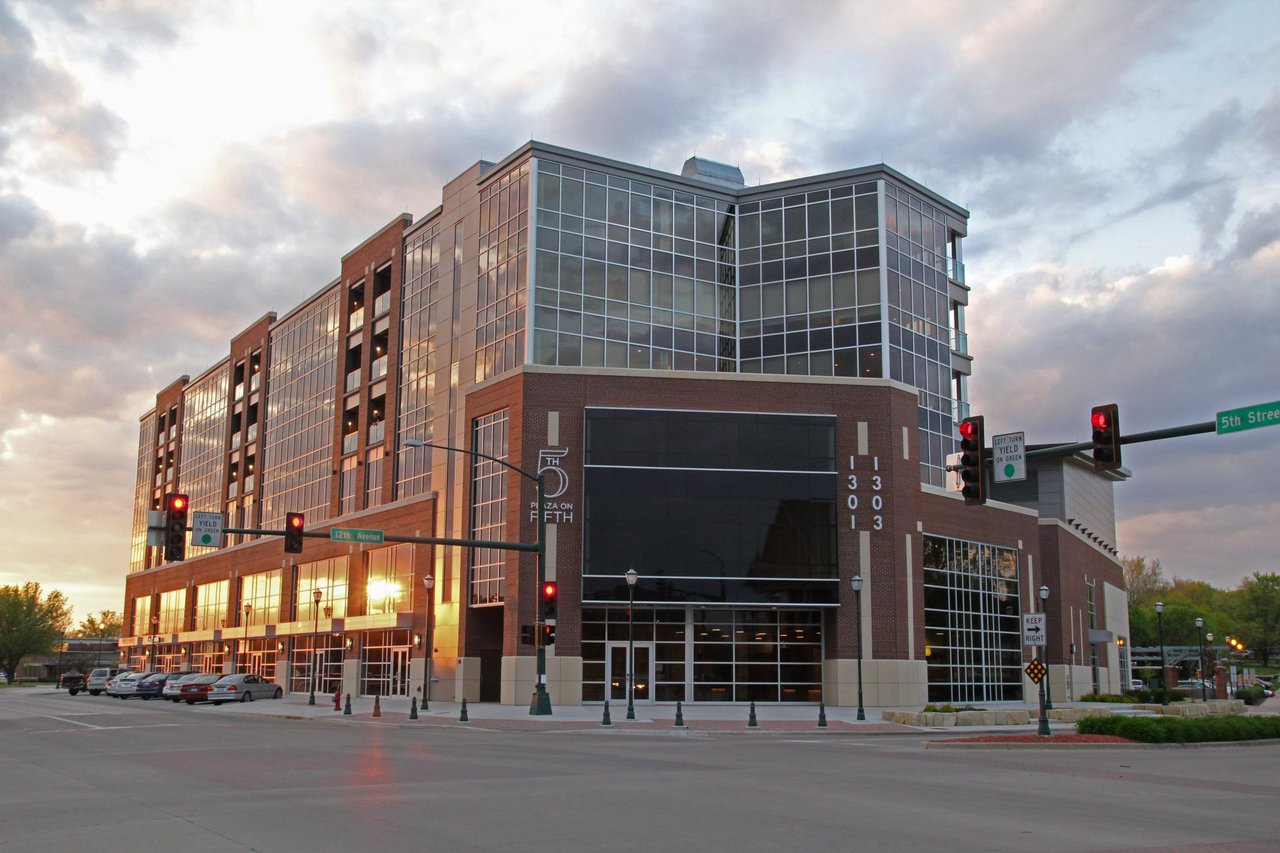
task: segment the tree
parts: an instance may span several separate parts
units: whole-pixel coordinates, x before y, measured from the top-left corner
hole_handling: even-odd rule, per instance
[[[15,680],[20,662],[26,655],[50,652],[70,625],[71,609],[63,593],[54,589],[44,596],[39,583],[29,582],[21,586],[11,585],[0,587],[0,668],[11,681]]]
[[[1131,607],[1148,605],[1169,592],[1170,584],[1163,579],[1160,561],[1157,557],[1149,562],[1144,556],[1122,557],[1124,582]]]
[[[83,618],[80,623],[71,635],[81,637],[119,638],[122,632],[123,622],[121,614],[113,610],[102,610],[96,617],[92,613]]]
[[[1239,610],[1242,621],[1243,638],[1253,650],[1256,659],[1263,665],[1269,665],[1271,650],[1280,646],[1280,574],[1273,573],[1265,574],[1255,572],[1252,577],[1244,580],[1238,593],[1240,597]]]

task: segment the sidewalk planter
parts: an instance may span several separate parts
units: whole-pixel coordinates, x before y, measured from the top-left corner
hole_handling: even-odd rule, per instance
[[[990,711],[961,711],[956,713],[956,726],[991,726],[996,724],[996,712]]]
[[[996,725],[1027,725],[1030,721],[1030,712],[1024,709],[1001,709],[994,712]]]

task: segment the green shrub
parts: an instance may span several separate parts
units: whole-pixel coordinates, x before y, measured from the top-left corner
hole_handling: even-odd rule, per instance
[[[937,704],[928,704],[922,708],[922,712],[955,713],[965,711],[981,711],[986,709],[971,705],[955,706],[949,703]]]
[[[1088,716],[1077,721],[1077,732],[1084,734],[1112,735],[1146,743],[1189,743],[1250,740],[1280,738],[1280,716],[1215,716],[1189,718],[1165,717]]]
[[[1129,694],[1122,695],[1112,694],[1087,694],[1079,697],[1078,701],[1083,702],[1106,703],[1129,703],[1135,701]]]
[[[1235,695],[1239,699],[1243,700],[1245,704],[1253,706],[1261,704],[1266,697],[1263,688],[1259,685],[1251,685],[1244,687],[1238,688]]]

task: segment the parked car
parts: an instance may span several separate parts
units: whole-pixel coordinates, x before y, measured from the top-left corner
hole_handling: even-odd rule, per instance
[[[185,672],[172,673],[166,682],[162,693],[162,697],[167,700],[175,702],[180,702],[179,690],[183,684],[205,674],[198,671],[183,671]]]
[[[208,698],[215,706],[230,701],[244,702],[262,698],[280,699],[283,694],[282,687],[253,673],[237,673],[222,677],[211,686]]]
[[[127,699],[135,694],[137,681],[153,673],[150,672],[126,672],[119,675],[110,681],[106,689],[107,695],[122,699]]]
[[[134,696],[146,700],[161,696],[166,683],[172,674],[168,673],[154,673],[139,679],[135,683]]]
[[[177,701],[182,701],[192,706],[198,702],[208,701],[210,691],[213,685],[223,677],[221,674],[202,674],[182,679],[178,688],[179,695]]]
[[[86,677],[80,673],[66,673],[61,676],[59,680],[59,688],[68,690],[70,696],[76,696],[80,692],[84,690],[86,685]]]
[[[1147,686],[1144,681],[1140,679],[1131,679],[1130,684],[1130,690],[1139,690],[1143,689]]]
[[[112,667],[100,667],[92,670],[89,675],[86,681],[86,688],[91,696],[96,696],[105,691],[109,681],[119,675],[123,670]]]

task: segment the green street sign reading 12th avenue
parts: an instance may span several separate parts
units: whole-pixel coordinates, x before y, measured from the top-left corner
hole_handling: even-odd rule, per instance
[[[384,544],[384,531],[380,530],[348,528],[330,528],[330,539],[334,542],[340,542],[370,544]]]
[[[1280,426],[1280,401],[1271,403],[1261,404],[1217,413],[1216,424],[1216,434],[1222,434],[1242,431],[1255,428],[1275,425]]]

